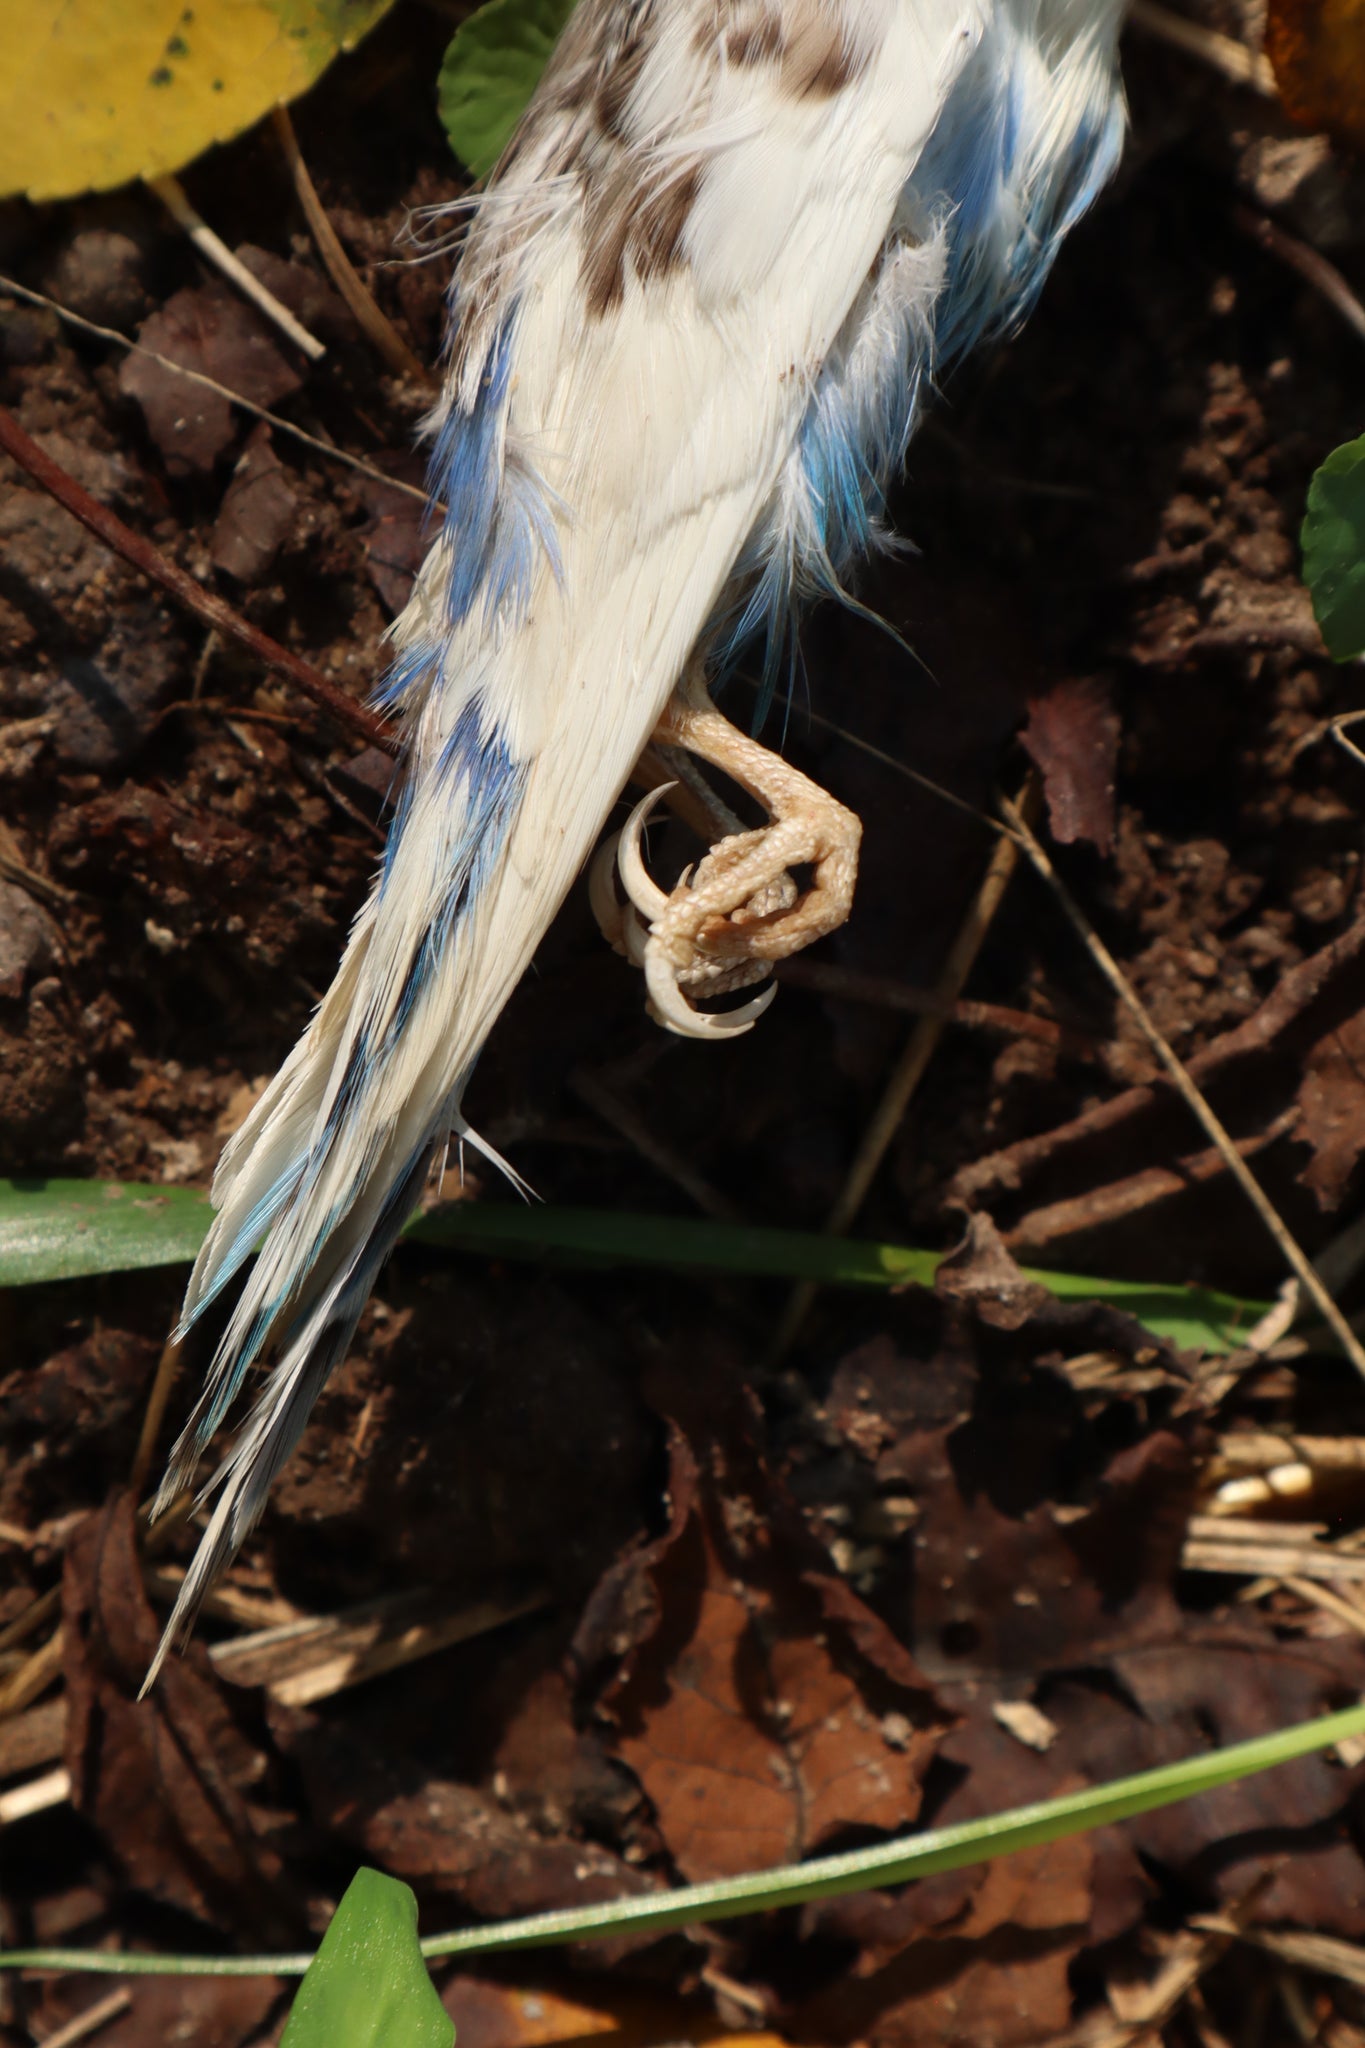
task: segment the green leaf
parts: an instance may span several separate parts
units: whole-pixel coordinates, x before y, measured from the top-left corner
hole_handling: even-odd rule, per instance
[[[538,82],[552,50],[572,11],[573,0],[490,0],[457,28],[446,53],[438,79],[438,113],[455,155],[478,177],[485,177],[498,160]]]
[[[347,1888],[299,1990],[279,2048],[450,2048],[456,2034],[430,1979],[418,1942],[416,1900],[409,1886],[371,1869],[362,1867]]]
[[[1364,436],[1335,449],[1318,469],[1310,485],[1301,536],[1304,559],[1304,575],[1323,636],[1332,658],[1343,662],[1365,653],[1365,440]]]
[[[73,1278],[193,1261],[214,1214],[206,1196],[193,1190],[105,1181],[0,1179],[0,1287]]]
[[[413,1218],[405,1234],[414,1241],[485,1257],[604,1267],[629,1266],[684,1272],[707,1272],[890,1292],[908,1285],[931,1286],[944,1254],[902,1246],[698,1220],[532,1204],[456,1203]],[[206,1197],[189,1190],[94,1181],[0,1181],[0,1287],[192,1261],[214,1213]],[[1024,1270],[1062,1302],[1099,1301],[1130,1314],[1155,1334],[1183,1347],[1221,1353],[1240,1343],[1268,1306],[1206,1289],[1097,1278],[1041,1269]]]

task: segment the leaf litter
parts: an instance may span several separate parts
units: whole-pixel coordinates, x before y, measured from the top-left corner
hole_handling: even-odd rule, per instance
[[[303,1708],[224,1682],[198,1646],[141,1706],[134,1696],[186,1532],[149,1566],[124,1484],[179,1281],[174,1271],[50,1285],[6,1296],[0,1524],[0,1685],[43,1657],[44,1689],[0,1726],[16,1783],[64,1766],[70,1799],[16,1824],[5,1845],[7,1936],[188,1947],[313,1941],[360,1859],[413,1884],[428,1928],[612,1897],[990,1812],[1304,1718],[1365,1691],[1353,1565],[1365,1491],[1350,1465],[1259,1511],[1293,1543],[1343,1559],[1335,1611],[1253,1560],[1238,1574],[1190,1568],[1190,1515],[1212,1513],[1238,1443],[1365,1440],[1365,1393],[1299,1335],[1209,1366],[1105,1305],[1056,1302],[1022,1280],[1009,1247],[1030,1216],[1080,1203],[1052,1263],[1275,1296],[1282,1274],[1223,1181],[1181,1182],[1127,1209],[1098,1195],[1191,1155],[1200,1143],[1040,891],[1014,882],[969,991],[1065,1026],[1047,1039],[946,1033],[858,1233],[952,1249],[933,1293],[823,1297],[787,1363],[763,1364],[782,1294],[769,1285],[628,1270],[548,1276],[416,1245],[402,1248],[204,1638],[228,1641],[271,1604],[310,1615],[407,1592],[450,1605],[538,1584],[548,1605]],[[1238,1138],[1260,1139],[1256,1168],[1314,1256],[1358,1216],[1365,1125],[1356,771],[1315,737],[1354,698],[1317,639],[1291,548],[1311,468],[1357,424],[1358,360],[1310,292],[1226,224],[1247,149],[1233,101],[1162,52],[1132,58],[1137,144],[1130,184],[1073,244],[1030,331],[989,373],[963,381],[920,444],[900,517],[925,553],[880,571],[869,594],[924,657],[930,680],[864,626],[821,613],[806,641],[814,707],[980,806],[1019,777],[1010,737],[1022,726],[1071,883]],[[24,485],[0,597],[0,761],[16,861],[72,893],[52,935],[15,911],[0,1008],[7,1169],[207,1183],[218,1149],[312,1011],[371,871],[388,763],[356,761],[233,650],[206,645]],[[1360,1760],[1328,1756],[1098,1835],[792,1916],[442,1976],[462,2041],[722,2039],[736,2021],[797,2043],[1042,2044],[1120,2013],[1190,1913],[1365,1942]],[[574,898],[481,1065],[476,1115],[556,1203],[684,1213],[682,1196],[573,1090],[584,1066],[749,1219],[811,1230],[829,1210],[904,1029],[897,1012],[797,988],[725,1059],[662,1042]],[[286,441],[6,304],[2,398],[96,494],[359,696],[420,551],[420,508]],[[284,169],[248,138],[206,167],[200,203],[334,349],[307,368],[197,264],[150,202],[111,201],[30,222],[14,265],[37,284],[81,276],[221,380],[407,479],[414,408],[347,330],[292,219]],[[337,71],[299,116],[300,143],[332,218],[391,321],[430,358],[441,267],[381,268],[403,211],[459,190],[429,103],[446,24],[400,10],[372,43],[377,85]],[[869,821],[858,916],[831,953],[850,972],[930,986],[989,855],[981,826],[905,785],[794,706],[788,745]],[[276,1985],[138,1983],[102,2038],[264,2042],[283,2024]],[[1284,1968],[1242,1948],[1203,1980],[1208,2023],[1237,2045]],[[1333,259],[1360,276],[1348,169],[1326,157],[1313,174],[1349,227]],[[84,1988],[59,1978],[25,1991],[36,2032],[70,2020]],[[1324,1976],[1293,1967],[1348,2044],[1358,2020]],[[169,1430],[200,1367],[184,1358]]]

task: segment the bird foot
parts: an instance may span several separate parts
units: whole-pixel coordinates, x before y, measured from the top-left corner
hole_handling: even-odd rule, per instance
[[[859,819],[778,756],[762,748],[716,712],[700,678],[694,674],[676,692],[654,737],[656,744],[685,751],[720,768],[768,809],[773,821],[765,828],[729,831],[666,893],[648,875],[641,847],[642,830],[664,787],[654,788],[633,810],[622,831],[600,849],[589,884],[593,908],[607,941],[645,973],[650,1012],[664,1027],[688,1038],[730,1038],[748,1031],[773,1000],[772,987],[729,1012],[713,1013],[695,1009],[692,998],[717,996],[767,980],[773,965],[841,926],[851,907],[861,829]],[[722,824],[739,824],[713,797],[710,808]],[[812,885],[802,891],[790,871],[811,868]],[[626,898],[618,902],[614,876]]]

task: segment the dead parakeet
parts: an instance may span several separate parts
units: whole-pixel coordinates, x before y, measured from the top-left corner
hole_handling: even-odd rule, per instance
[[[1116,167],[1126,121],[1117,68],[1118,0],[582,0],[473,217],[452,288],[448,365],[432,428],[431,492],[447,510],[402,617],[378,700],[402,724],[404,777],[381,871],[317,1015],[224,1154],[212,1191],[218,1214],[188,1285],[182,1330],[235,1282],[239,1290],[196,1407],[171,1457],[162,1503],[184,1488],[252,1366],[274,1362],[211,1491],[216,1504],[166,1634],[173,1641],[254,1520],[353,1330],[382,1263],[452,1136],[493,1158],[460,1107],[477,1056],[651,738],[722,770],[757,798],[772,820],[766,830],[728,832],[669,895],[644,871],[637,808],[614,853],[625,903],[599,868],[593,897],[610,938],[644,970],[654,1014],[674,1030],[721,1039],[752,1026],[771,990],[722,1015],[697,1010],[694,999],[764,978],[773,964],[843,922],[854,890],[860,825],[850,812],[721,717],[707,691],[743,646],[765,640],[772,667],[805,600],[834,593],[880,534],[884,504],[929,386],[977,341],[1015,327],[1031,308],[1061,241]]]

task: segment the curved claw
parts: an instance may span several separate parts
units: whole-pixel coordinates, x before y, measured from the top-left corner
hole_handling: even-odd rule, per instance
[[[627,905],[622,914],[622,937],[620,949],[631,964],[638,969],[644,969],[650,936],[649,931],[633,905]]]
[[[695,1010],[686,999],[679,985],[676,970],[656,943],[646,944],[643,965],[652,1007],[659,1022],[668,1030],[688,1038],[714,1040],[732,1038],[746,1033],[770,1005],[776,994],[776,986],[772,984],[759,995],[733,1010],[725,1013],[705,1013]]]
[[[648,922],[654,922],[668,905],[669,897],[649,876],[645,867],[640,842],[643,828],[658,801],[675,784],[669,783],[653,789],[633,808],[619,836],[616,848],[616,866],[628,899]]]
[[[589,903],[600,932],[614,951],[629,956],[626,934],[626,916],[622,906],[617,900],[614,885],[620,837],[619,832],[604,840],[593,857],[588,874],[588,891]]]

